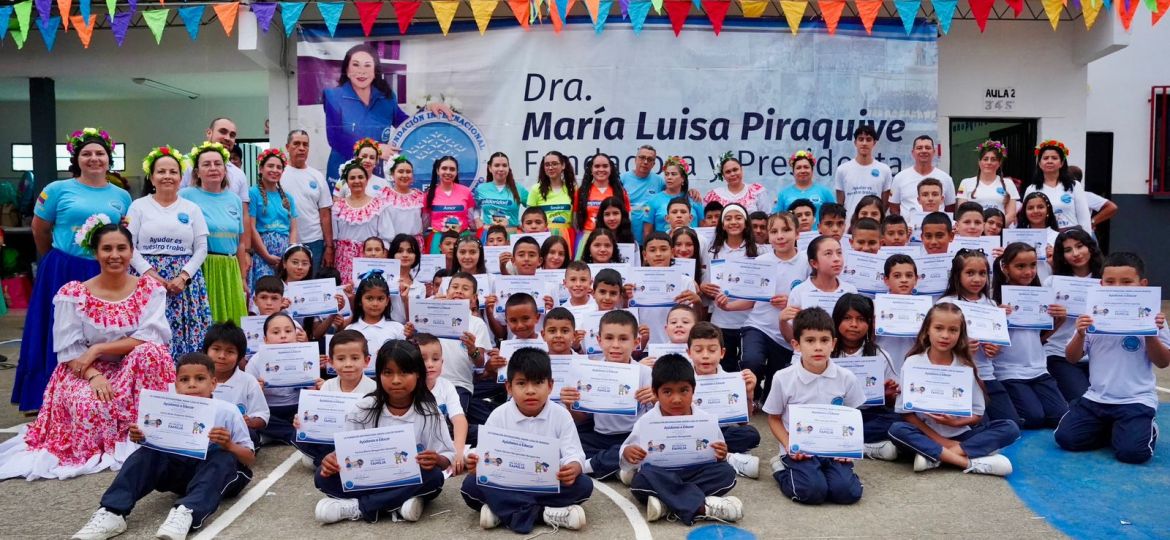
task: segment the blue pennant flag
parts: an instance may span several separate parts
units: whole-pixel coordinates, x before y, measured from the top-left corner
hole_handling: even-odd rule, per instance
[[[612,8],[613,0],[601,0],[598,7],[597,18],[595,25],[595,30],[596,34],[601,34],[607,21],[607,19]]]
[[[336,29],[345,4],[341,2],[317,2],[317,7],[329,31],[331,37],[335,35]]]
[[[198,6],[191,6],[179,8],[178,12],[185,26],[191,40],[195,42],[199,33],[205,8],[202,4]]]
[[[630,20],[635,34],[639,34],[643,27],[646,18],[651,7],[651,2],[648,0],[637,0],[630,2],[628,7]]]
[[[85,21],[89,21],[91,12],[91,0],[80,0],[79,6],[80,14],[84,22]]]
[[[290,36],[296,25],[302,13],[306,3],[302,2],[280,2],[280,6],[282,21],[285,30],[286,36]]]
[[[895,5],[904,26],[904,29],[907,35],[911,33],[920,4],[920,0],[895,0]]]
[[[0,6],[0,41],[2,41],[7,34],[13,9],[13,6]]]
[[[44,41],[48,50],[51,51],[54,45],[58,30],[61,25],[61,18],[58,16],[52,16],[46,21],[39,19],[38,18],[37,23]]]
[[[945,35],[949,32],[958,0],[932,0],[933,7],[938,21],[941,32]]]

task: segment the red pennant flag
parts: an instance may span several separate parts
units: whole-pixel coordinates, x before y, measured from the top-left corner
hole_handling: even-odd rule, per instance
[[[372,28],[383,6],[383,2],[379,0],[377,1],[356,1],[355,6],[358,11],[361,25],[365,36],[369,36],[372,31]]]
[[[94,27],[98,15],[90,15],[88,24],[85,24],[85,20],[79,15],[71,16],[71,21],[84,48],[88,49],[90,44]]]
[[[1007,4],[1012,8],[1015,17],[1018,18],[1021,14],[1023,10],[1024,6],[1024,0],[1006,0]],[[1093,0],[1081,0],[1084,1],[1095,1]]]
[[[230,36],[235,24],[240,3],[237,2],[225,4],[217,4],[212,7],[217,15],[227,35]]]
[[[668,14],[674,32],[677,37],[680,33],[683,26],[690,11],[692,4],[691,0],[665,0],[665,8]]]
[[[405,34],[422,2],[420,1],[394,1],[392,4],[401,34]]]
[[[845,4],[845,0],[820,0],[818,3],[828,31],[832,36],[835,32]]]
[[[972,13],[976,19],[979,28],[981,33],[985,31],[986,25],[994,0],[968,0]]]
[[[1119,16],[1126,31],[1129,31],[1132,21],[1137,9],[1138,4],[1138,0],[1117,0],[1115,3],[1118,7]]]
[[[712,25],[714,33],[717,35],[721,32],[723,22],[726,16],[728,9],[731,4],[730,0],[702,0],[702,7],[709,19]]]
[[[882,0],[856,0],[856,6],[859,16],[868,35],[872,33],[873,24],[882,6]]]
[[[1157,10],[1152,13],[1152,25],[1156,25],[1160,20],[1166,13],[1170,7],[1170,0],[1157,0]]]
[[[530,5],[529,0],[508,0],[508,3],[520,25],[527,31],[529,29],[530,13]]]

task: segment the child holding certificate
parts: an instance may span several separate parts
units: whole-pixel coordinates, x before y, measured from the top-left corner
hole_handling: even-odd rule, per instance
[[[869,218],[859,218],[853,226],[850,233],[850,246],[852,250],[865,253],[877,254],[880,247],[880,226],[879,222]]]
[[[993,420],[983,423],[984,399],[982,384],[971,385],[971,415],[966,417],[943,414],[912,412],[905,410],[903,405],[906,394],[915,391],[905,387],[897,399],[896,410],[903,414],[904,421],[895,423],[888,433],[895,443],[915,453],[914,471],[919,472],[939,467],[944,462],[970,473],[1006,476],[1012,472],[1012,465],[1008,458],[996,452],[1019,439],[1019,429],[1015,423],[1007,420]],[[914,365],[963,366],[975,370],[975,365],[971,358],[964,317],[958,306],[949,302],[940,302],[931,308],[903,368]]]
[[[410,300],[426,298],[426,287],[424,281],[415,279],[421,268],[420,244],[416,236],[409,234],[398,234],[390,241],[389,256],[400,262],[400,273],[398,286],[400,294],[391,298],[391,319],[405,324],[407,320],[406,309]]]
[[[652,232],[644,238],[641,259],[644,267],[665,268],[672,267],[674,262],[670,237],[661,232]],[[648,343],[661,343],[667,340],[664,329],[671,306],[644,307],[635,308],[640,326],[639,335],[648,335]],[[680,283],[672,283],[677,294],[673,299],[674,304],[696,305],[701,302],[695,282],[692,278]],[[635,288],[638,284],[635,279],[628,279],[624,286],[625,297],[630,300],[635,297]],[[685,274],[679,273],[674,276],[685,278]]]
[[[811,456],[797,452],[789,453],[790,433],[799,426],[790,425],[789,418],[790,406],[804,404],[831,404],[857,408],[866,401],[862,384],[852,372],[838,366],[829,359],[837,341],[833,319],[822,309],[815,307],[799,311],[792,324],[793,346],[801,355],[800,361],[776,373],[771,382],[772,388],[762,410],[769,415],[768,425],[780,444],[780,454],[772,459],[773,477],[784,495],[801,504],[821,504],[827,501],[839,504],[851,504],[859,501],[862,495],[862,484],[854,472],[852,462],[846,459]]]
[[[826,310],[836,303],[837,298],[846,293],[856,293],[857,289],[852,285],[840,280],[839,276],[843,270],[844,260],[840,242],[828,236],[820,236],[812,241],[807,248],[807,258],[810,269],[810,278],[793,287],[789,295],[787,305],[780,313],[779,321],[782,335],[791,342],[796,339],[793,326],[794,319],[802,309],[820,307]],[[823,301],[828,303],[824,306],[818,305]]]
[[[156,533],[157,539],[184,540],[192,526],[198,529],[207,517],[215,512],[223,498],[236,496],[248,483],[252,474],[249,468],[255,460],[254,448],[240,411],[230,403],[217,399],[212,401],[215,405],[215,422],[208,432],[210,446],[205,459],[164,452],[146,446],[138,448],[125,462],[112,483],[102,496],[99,508],[87,524],[72,537],[84,540],[103,540],[119,535],[127,529],[125,520],[139,500],[155,491],[169,491],[179,495],[166,520]],[[175,392],[180,395],[211,399],[216,386],[215,365],[211,358],[201,353],[189,353],[178,360]],[[136,423],[130,426],[129,439],[137,444],[146,440],[142,430]]]
[[[270,410],[257,379],[238,367],[247,346],[247,340],[244,331],[230,321],[213,325],[207,330],[201,352],[208,355],[214,361],[216,385],[213,397],[235,405],[242,414],[254,447],[258,447],[260,440],[259,431],[267,425],[270,415]]]
[[[713,301],[723,292],[724,286],[715,276],[718,272],[715,268],[727,259],[757,258],[759,248],[750,237],[751,233],[747,223],[747,212],[743,206],[733,203],[725,206],[715,230],[715,235],[711,244],[701,255],[706,272],[700,290],[706,297]],[[744,311],[730,311],[714,303],[711,307],[711,322],[721,329],[727,348],[723,366],[729,370],[738,370],[741,356],[742,332],[749,314]]]
[[[918,270],[914,259],[908,255],[902,254],[893,254],[885,262],[883,268],[883,280],[892,295],[912,295],[918,283]],[[900,372],[900,367],[913,343],[913,337],[908,337],[885,335],[878,335],[875,342],[887,355],[891,363],[896,380]]]
[[[1044,280],[1044,285],[1055,290],[1057,294],[1057,301],[1065,303],[1070,316],[1080,314],[1073,311],[1072,307],[1077,301],[1069,294],[1069,290],[1079,291],[1079,303],[1084,304],[1083,290],[1099,285],[1104,256],[1096,240],[1078,226],[1058,234],[1052,259],[1054,277]],[[1077,363],[1067,362],[1065,350],[1075,331],[1075,321],[1067,321],[1051,334],[1045,344],[1048,372],[1052,375],[1066,400],[1071,402],[1081,397],[1089,387],[1089,360],[1084,357]],[[1077,288],[1064,285],[1067,283]]]
[[[584,314],[599,309],[593,297],[593,281],[591,271],[586,263],[579,261],[570,261],[566,267],[563,283],[569,295],[569,301],[562,306],[567,309],[577,318]]]
[[[696,377],[721,374],[720,361],[724,353],[722,336],[718,328],[707,322],[699,322],[693,326],[687,338],[687,353],[693,364]],[[760,434],[755,427],[746,422],[719,426],[729,451],[725,460],[731,464],[737,474],[755,479],[759,477],[759,458],[749,453],[760,444]],[[757,386],[756,375],[749,369],[745,369],[740,372],[744,382],[744,402],[749,415],[755,404],[754,391]]]
[[[982,237],[984,232],[984,228],[983,207],[979,203],[968,201],[958,205],[954,214],[954,231],[956,236],[973,238]]]
[[[359,331],[347,329],[335,334],[329,344],[329,360],[337,376],[319,384],[317,390],[328,392],[349,393],[363,396],[375,391],[377,384],[371,379],[365,376],[364,372],[370,361],[370,356],[366,339]],[[325,457],[334,451],[333,443],[312,443],[299,441],[294,437],[292,444],[302,453],[301,464],[314,471]],[[305,411],[299,410],[293,419],[293,427],[299,431],[302,427],[301,421]]]
[[[505,304],[504,316],[507,325],[506,334],[512,339],[539,339],[540,317],[536,300],[528,293],[516,293],[509,296]],[[488,361],[482,374],[478,375],[475,385],[476,390],[473,397],[478,400],[488,400],[489,405],[493,410],[505,401],[507,394],[503,384],[498,382],[499,370],[505,368],[507,362],[506,358],[500,355],[500,350],[497,346],[488,352]],[[486,310],[493,313],[495,306],[495,296],[489,296]],[[486,417],[476,419],[477,424],[486,421]],[[504,332],[495,334],[500,338],[504,337]],[[494,327],[494,321],[489,320]]]
[[[1109,445],[1118,461],[1129,463],[1143,463],[1152,458],[1158,430],[1153,424],[1158,402],[1154,369],[1170,367],[1170,337],[1165,324],[1165,315],[1159,311],[1155,317],[1158,334],[1144,337],[1096,334],[1086,335],[1086,330],[1094,323],[1091,315],[1080,315],[1076,322],[1076,331],[1067,347],[1067,360],[1075,364],[1084,355],[1090,355],[1090,386],[1082,398],[1073,402],[1054,434],[1056,442],[1061,448],[1071,451],[1086,451]],[[1101,286],[1146,286],[1145,268],[1142,259],[1133,253],[1116,252],[1104,259]]]
[[[361,279],[356,291],[351,322],[346,328],[360,332],[366,338],[368,350],[377,351],[384,342],[393,339],[405,339],[404,327],[401,323],[390,320],[390,286],[380,274],[373,274]]]
[[[1038,274],[1041,282],[1052,275],[1052,263],[1057,237],[1060,231],[1057,225],[1057,220],[1052,204],[1047,195],[1040,192],[1033,192],[1024,197],[1018,214],[1017,227],[1023,229],[1036,229],[1045,231],[1046,239],[1042,261],[1038,266]],[[1035,246],[1038,250],[1041,246]]]
[[[407,341],[391,340],[382,347],[375,362],[378,384],[374,392],[358,401],[346,414],[345,431],[404,425],[411,425],[419,449],[416,460],[421,472],[421,483],[394,487],[346,491],[340,479],[340,465],[336,452],[326,456],[315,476],[315,486],[327,496],[318,502],[315,509],[315,519],[324,524],[360,519],[374,523],[383,512],[393,512],[404,521],[418,521],[422,516],[425,502],[438,496],[444,484],[443,470],[450,466],[454,453],[453,444],[433,395],[426,387],[426,369],[419,349]]]
[[[696,463],[678,467],[649,464],[649,450],[655,452],[653,442],[659,432],[650,428],[654,421],[672,417],[690,417],[696,424],[707,423],[712,426],[717,425],[717,420],[701,409],[692,406],[693,393],[695,386],[695,373],[688,361],[680,355],[668,354],[659,359],[653,368],[652,389],[659,403],[634,425],[632,431],[621,445],[622,469],[634,473],[630,486],[634,497],[647,505],[647,521],[653,521],[672,515],[688,526],[698,519],[731,522],[737,521],[743,517],[743,502],[735,496],[725,496],[736,484],[736,471],[726,461],[728,449],[725,441],[701,439],[701,444],[710,448],[714,459],[700,457]],[[701,437],[705,433],[696,427],[695,434]]]
[[[528,534],[538,518],[550,526],[578,530],[586,525],[585,513],[580,504],[589,499],[593,490],[593,480],[582,473],[582,465],[586,460],[571,413],[548,400],[554,383],[549,355],[535,348],[522,348],[515,352],[507,367],[507,390],[512,399],[492,413],[483,427],[541,436],[558,441],[559,459],[556,478],[560,485],[557,492],[510,490],[481,485],[475,472],[480,457],[475,454],[468,455],[467,462],[469,473],[463,482],[461,491],[464,501],[473,509],[480,510],[480,526],[487,529],[502,525],[517,533]]]
[[[896,446],[889,440],[888,431],[890,426],[902,418],[893,409],[892,405],[899,392],[898,382],[899,372],[895,365],[901,366],[879,345],[881,337],[875,338],[875,311],[873,301],[860,294],[846,293],[838,300],[832,315],[838,338],[831,354],[831,358],[879,357],[884,368],[880,380],[861,380],[865,388],[878,384],[882,385],[885,401],[881,404],[861,406],[865,458],[894,461],[898,454]],[[896,255],[891,257],[905,257],[905,255]],[[912,338],[903,340],[913,342]]]
[[[262,348],[246,365],[246,372],[256,378],[263,390],[270,412],[270,418],[266,426],[259,431],[262,443],[273,442],[288,444],[295,438],[295,429],[292,422],[297,410],[301,387],[271,387],[265,383],[265,362],[263,357],[268,353]],[[266,319],[263,328],[265,345],[295,343],[296,335],[294,320],[286,313],[281,312],[271,315]],[[320,385],[323,381],[318,378],[315,384]]]
[[[451,382],[441,377],[444,363],[442,347],[438,338],[430,334],[422,333],[415,335],[413,341],[419,347],[427,372],[426,385],[435,397],[439,409],[450,425],[454,448],[453,472],[458,475],[463,469],[464,449],[469,439],[469,425],[456,388]]]

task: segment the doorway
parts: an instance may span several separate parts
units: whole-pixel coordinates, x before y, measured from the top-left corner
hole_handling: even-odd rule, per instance
[[[1038,127],[1038,119],[986,118],[951,118],[949,127],[951,160],[949,174],[957,181],[978,175],[978,156],[975,150],[976,146],[988,139],[997,140],[1006,145],[1007,157],[1002,166],[1004,176],[1016,179],[1018,184],[1029,179],[1033,171],[1033,148],[1037,141]]]

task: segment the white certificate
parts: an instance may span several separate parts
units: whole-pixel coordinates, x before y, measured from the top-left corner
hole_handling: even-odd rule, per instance
[[[972,390],[981,391],[974,387],[974,371],[968,366],[954,366],[906,364],[903,366],[901,386],[903,409],[907,412],[932,413],[964,417],[972,417]]]
[[[872,295],[887,291],[888,287],[883,283],[885,259],[881,255],[851,250],[846,250],[845,255],[845,262],[840,279],[851,284],[861,293]]]
[[[502,275],[494,277],[494,286],[497,299],[495,306],[495,312],[497,316],[504,316],[507,301],[513,294],[522,293],[530,295],[536,303],[538,313],[543,315],[545,290],[544,280],[536,276],[529,276]]]
[[[693,406],[702,409],[718,419],[719,424],[732,424],[748,422],[748,402],[745,382],[742,373],[736,372],[722,372],[712,375],[696,376],[696,384],[693,394]]]
[[[910,230],[910,240],[913,242],[921,243],[921,229],[923,220],[930,213],[919,211],[906,214],[904,214],[908,227]]]
[[[400,295],[398,285],[400,276],[401,264],[397,259],[389,259],[357,257],[352,260],[352,281],[356,286],[366,275],[380,275],[390,287],[390,296]]]
[[[1003,285],[1001,289],[1002,293],[1002,304],[1011,306],[1012,312],[1007,317],[1009,328],[1015,328],[1041,330],[1053,330],[1053,317],[1048,314],[1048,306],[1053,304],[1054,293],[1052,289],[1044,287]]]
[[[588,265],[590,269],[591,276],[595,279],[600,271],[607,269],[612,269],[616,271],[620,274],[624,274],[630,267],[630,265],[625,263],[589,263]]]
[[[1011,345],[1006,314],[1002,308],[986,304],[962,301],[954,303],[962,310],[966,322],[968,338],[982,342],[1005,346]]]
[[[738,258],[725,260],[719,267],[719,283],[725,295],[731,298],[749,300],[760,302],[770,302],[775,288],[775,281],[778,277],[776,265],[771,263],[757,262],[751,259]]]
[[[1100,287],[1100,279],[1088,277],[1052,276],[1050,286],[1054,292],[1054,303],[1066,307],[1068,318],[1073,319],[1088,312],[1086,303],[1088,291]]]
[[[1047,262],[1047,252],[1049,229],[1013,228],[1006,228],[1001,231],[1002,241],[1002,245],[1005,247],[1012,243],[1021,242],[1030,245],[1035,249],[1038,262]]]
[[[215,427],[216,405],[212,399],[143,389],[140,393],[137,424],[145,437],[142,445],[160,451],[204,460],[208,451],[210,430]]]
[[[804,305],[800,306],[801,309],[807,309],[815,307],[819,307],[831,315],[837,302],[844,293],[835,291],[829,292],[813,289],[804,293],[803,299],[806,301]]]
[[[584,337],[582,341],[582,348],[587,355],[599,355],[603,353],[599,340],[599,331],[600,321],[605,312],[591,311],[577,318],[576,323],[576,329],[584,332]]]
[[[829,458],[863,459],[864,452],[862,415],[859,409],[837,405],[810,404],[790,405],[788,416],[789,452],[798,453]]]
[[[678,354],[689,359],[689,351],[686,343],[649,343],[647,349],[647,353],[648,357],[659,358],[668,354]]]
[[[715,234],[715,227],[695,227],[693,229],[703,245],[704,248],[709,248],[713,242]],[[701,246],[696,246],[697,248]]]
[[[291,282],[286,285],[284,296],[290,300],[289,314],[294,318],[319,317],[338,313],[337,298],[336,300],[337,286],[334,279],[316,279],[303,281]]]
[[[815,229],[805,232],[799,233],[796,246],[799,253],[806,253],[806,251],[811,242],[821,235],[819,231]]]
[[[579,400],[573,404],[573,410],[580,412],[629,416],[637,416],[639,405],[635,397],[640,379],[639,374],[640,367],[636,364],[585,360],[573,363],[567,384],[575,385],[580,394]]]
[[[485,261],[485,266],[488,273],[497,275],[501,274],[500,269],[500,255],[504,253],[511,253],[511,246],[483,246]]]
[[[854,373],[863,387],[866,400],[864,404],[868,406],[881,405],[885,402],[885,377],[887,362],[885,356],[876,356],[840,357],[831,359],[833,363]]]
[[[540,278],[544,284],[546,292],[553,293],[554,306],[560,305],[569,300],[569,295],[567,289],[564,285],[565,270],[555,269],[536,269],[536,277]],[[538,299],[538,305],[543,306],[543,299]]]
[[[916,338],[928,311],[933,305],[933,299],[929,296],[902,295],[890,294],[877,294],[874,301],[874,309],[876,318],[875,333],[880,336],[905,337]]]
[[[560,402],[560,393],[570,375],[572,365],[576,362],[587,360],[586,356],[570,355],[550,355],[550,360],[552,371],[553,387],[549,397],[552,401]]]
[[[641,255],[637,243],[617,243],[617,250],[624,262],[632,267],[641,267]]]
[[[345,413],[349,407],[363,397],[360,393],[329,392],[309,390],[300,392],[297,416],[299,420],[299,427],[296,433],[296,440],[301,443],[324,444],[334,444],[334,434],[343,430],[345,423]]]
[[[334,434],[335,454],[340,470],[340,478],[343,490],[347,492],[374,489],[381,489],[422,484],[421,470],[417,462],[418,451],[413,424],[400,424],[392,426],[352,431],[341,431]]]
[[[468,301],[463,300],[419,299],[411,302],[410,311],[410,319],[414,326],[416,333],[428,333],[440,338],[461,340],[464,332],[469,331],[471,313]]]
[[[560,493],[560,483],[557,478],[560,467],[560,440],[529,433],[512,431],[481,425],[478,434],[477,452],[479,459],[475,472],[477,484],[498,489],[542,493]]]
[[[303,343],[267,344],[249,361],[259,363],[258,371],[266,386],[272,388],[302,388],[313,387],[320,376],[319,362],[320,358],[317,342],[305,342]]]
[[[432,281],[436,272],[441,269],[446,269],[446,257],[442,254],[422,254],[420,257],[420,263],[418,273],[415,279],[428,283]]]
[[[953,257],[948,254],[943,253],[934,255],[920,254],[915,259],[919,275],[919,280],[913,293],[917,295],[941,295],[946,289]]]
[[[522,348],[535,348],[547,352],[548,350],[548,344],[542,339],[512,339],[510,340],[504,340],[499,343],[499,355],[507,362],[509,362],[514,352]],[[499,369],[497,376],[497,382],[502,383],[506,382],[507,378],[507,364]]]
[[[680,267],[653,268],[649,267],[632,267],[625,272],[625,282],[633,285],[633,294],[629,302],[629,307],[669,307],[676,304],[675,299],[681,293],[686,290],[686,272]]]
[[[955,236],[952,240],[948,247],[948,254],[952,256],[957,253],[960,249],[966,249],[982,252],[987,257],[991,257],[995,248],[999,247],[999,239],[994,236],[964,237]],[[1004,229],[1007,230],[1017,230],[1015,229]]]
[[[669,416],[646,421],[640,425],[639,441],[643,450],[647,453],[643,463],[665,468],[679,468],[716,461],[714,450],[710,444],[724,440],[716,419],[711,416]]]
[[[906,246],[884,246],[879,249],[878,255],[883,258],[883,261],[896,254],[902,254],[916,258],[924,254],[921,246],[908,245]]]
[[[1117,287],[1109,286],[1090,290],[1087,295],[1088,314],[1094,319],[1087,332],[1091,334],[1103,334],[1133,336],[1156,335],[1158,331],[1155,320],[1156,314],[1160,311],[1161,299],[1161,287]]]
[[[487,295],[494,293],[494,277],[490,274],[475,274],[477,289],[477,298],[482,302]],[[450,278],[444,278],[449,283]]]
[[[241,328],[245,335],[247,342],[247,350],[244,356],[249,357],[257,353],[264,344],[264,333],[263,326],[268,316],[246,316],[241,318]]]
[[[510,244],[512,249],[520,239],[524,237],[531,237],[537,242],[538,246],[542,246],[547,239],[552,236],[552,232],[538,232],[526,233],[518,232],[510,235]]]

